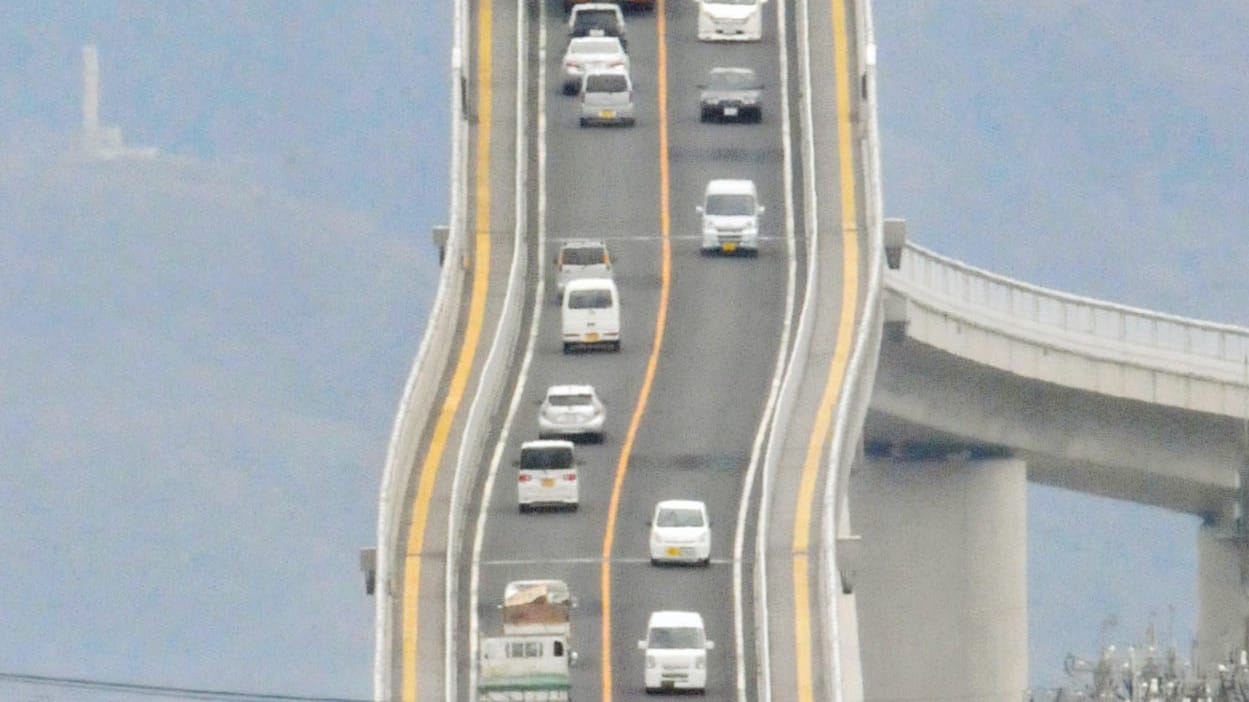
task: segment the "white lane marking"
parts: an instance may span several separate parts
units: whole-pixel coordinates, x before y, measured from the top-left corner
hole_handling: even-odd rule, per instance
[[[600,235],[573,237],[548,237],[547,240],[553,242],[594,241],[649,241],[660,242],[663,237],[659,234],[644,234],[642,235]],[[701,240],[701,235],[669,235],[669,240]],[[772,241],[787,240],[787,236],[761,235],[756,238],[761,241]]]
[[[585,557],[583,558],[548,559],[508,559],[484,560],[479,563],[483,566],[519,566],[542,565],[601,565],[604,560],[600,557]],[[650,558],[627,558],[613,558],[609,561],[613,564],[650,564]],[[735,563],[733,559],[712,558],[711,565],[723,565]]]
[[[546,147],[546,93],[545,89],[546,59],[546,25],[545,3],[539,3],[537,139],[538,178],[537,226],[538,230],[537,247],[538,273],[530,329],[522,363],[507,414],[500,429],[500,434],[492,456],[480,503],[472,554],[469,612],[469,700],[476,700],[477,650],[479,635],[479,623],[478,619],[480,559],[491,495],[510,432],[510,427],[526,385],[540,324],[545,285]],[[522,133],[517,135],[518,142],[525,137]],[[517,60],[523,63],[524,58],[522,54]],[[521,11],[522,18],[528,13]]]
[[[793,156],[790,143],[792,138],[792,117],[789,102],[788,60],[785,3],[779,2],[777,6],[777,24],[782,121],[783,178],[785,198],[785,234],[788,263],[785,315],[782,328],[782,339],[765,414],[756,437],[739,512],[734,545],[734,601],[737,666],[737,701],[744,702],[748,699],[745,673],[741,563],[744,546],[747,511],[759,462],[761,446],[776,407],[786,374],[786,357],[791,335],[796,286],[796,244],[794,238]],[[770,701],[770,650],[768,640],[767,609],[755,601],[756,668],[759,679],[756,693]],[[767,500],[770,492],[765,484],[760,486],[760,509],[756,511],[756,542],[767,533]],[[766,564],[758,556],[754,576],[765,581],[755,584],[755,591],[764,593],[762,599],[766,604]],[[766,483],[768,475],[761,478]]]

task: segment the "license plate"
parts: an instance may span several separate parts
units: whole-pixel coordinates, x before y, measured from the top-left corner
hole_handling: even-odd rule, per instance
[[[544,488],[550,488],[554,487],[555,483],[556,482],[554,478],[543,478],[541,483]]]
[[[588,342],[597,342],[599,339],[599,334],[596,332],[590,332],[585,334],[584,339]]]
[[[724,116],[729,117],[733,117],[737,116],[739,111],[737,107],[724,107]]]
[[[615,112],[611,110],[601,110],[599,114],[600,118],[607,119],[611,119],[615,117]]]
[[[676,557],[680,555],[680,548],[673,546],[668,546],[666,552],[668,556]]]
[[[731,242],[725,242],[722,247],[724,252],[731,253],[735,251],[738,245],[737,243]]]

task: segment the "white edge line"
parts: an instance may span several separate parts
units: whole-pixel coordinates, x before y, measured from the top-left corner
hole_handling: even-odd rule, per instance
[[[477,614],[479,606],[479,583],[481,554],[491,496],[501,460],[509,437],[511,425],[524,392],[539,330],[544,299],[545,279],[546,168],[546,87],[545,74],[546,52],[546,21],[545,4],[539,3],[539,20],[537,96],[537,166],[538,172],[537,231],[537,251],[538,271],[531,323],[521,367],[507,414],[503,421],[484,485],[475,532],[471,565],[469,600],[469,622],[470,674],[469,699],[476,700],[477,654],[479,623]]]
[[[787,353],[791,336],[796,284],[796,246],[794,236],[792,157],[790,142],[792,135],[789,99],[786,16],[784,2],[777,2],[777,32],[778,38],[781,88],[783,175],[785,206],[785,237],[788,263],[785,310],[780,344],[768,399],[757,432],[739,506],[734,542],[734,567],[733,580],[737,699],[741,702],[748,700],[745,662],[743,584],[742,568],[746,521],[763,444],[767,436],[785,375]],[[759,623],[767,620],[767,609],[760,610],[756,604],[753,623],[756,638],[760,631],[766,632],[767,627]],[[757,659],[756,667],[762,678],[764,662]]]

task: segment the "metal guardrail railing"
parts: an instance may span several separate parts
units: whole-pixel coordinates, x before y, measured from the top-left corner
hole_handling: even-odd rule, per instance
[[[466,170],[467,142],[465,99],[467,64],[464,48],[467,41],[466,0],[454,0],[450,106],[451,121],[450,206],[449,232],[438,287],[423,337],[406,382],[390,437],[380,490],[377,533],[378,545],[375,599],[375,644],[373,672],[375,702],[392,702],[397,699],[393,687],[395,638],[401,600],[393,565],[397,562],[403,504],[411,479],[420,439],[427,426],[452,347],[451,341],[457,327],[466,277],[465,242],[466,193],[462,186]]]
[[[944,349],[1017,374],[1115,396],[1234,416],[1243,416],[1249,395],[1246,361],[1249,357],[1249,329],[1223,324],[1200,321],[1056,291],[1001,276],[940,255],[914,244],[906,245],[901,269],[886,274],[886,287],[907,298],[912,309],[910,331],[916,338]],[[917,323],[925,321],[921,313],[946,322],[947,331]]]

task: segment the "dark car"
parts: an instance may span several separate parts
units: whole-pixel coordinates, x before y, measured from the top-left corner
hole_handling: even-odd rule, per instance
[[[622,46],[627,49],[627,33],[622,13],[618,5],[611,3],[588,3],[575,6],[569,19],[569,37],[599,36],[616,37],[620,40]]]
[[[761,94],[763,86],[753,70],[748,68],[718,67],[710,70],[705,84],[700,85],[700,120],[706,122],[715,119],[759,122],[762,118]]]

